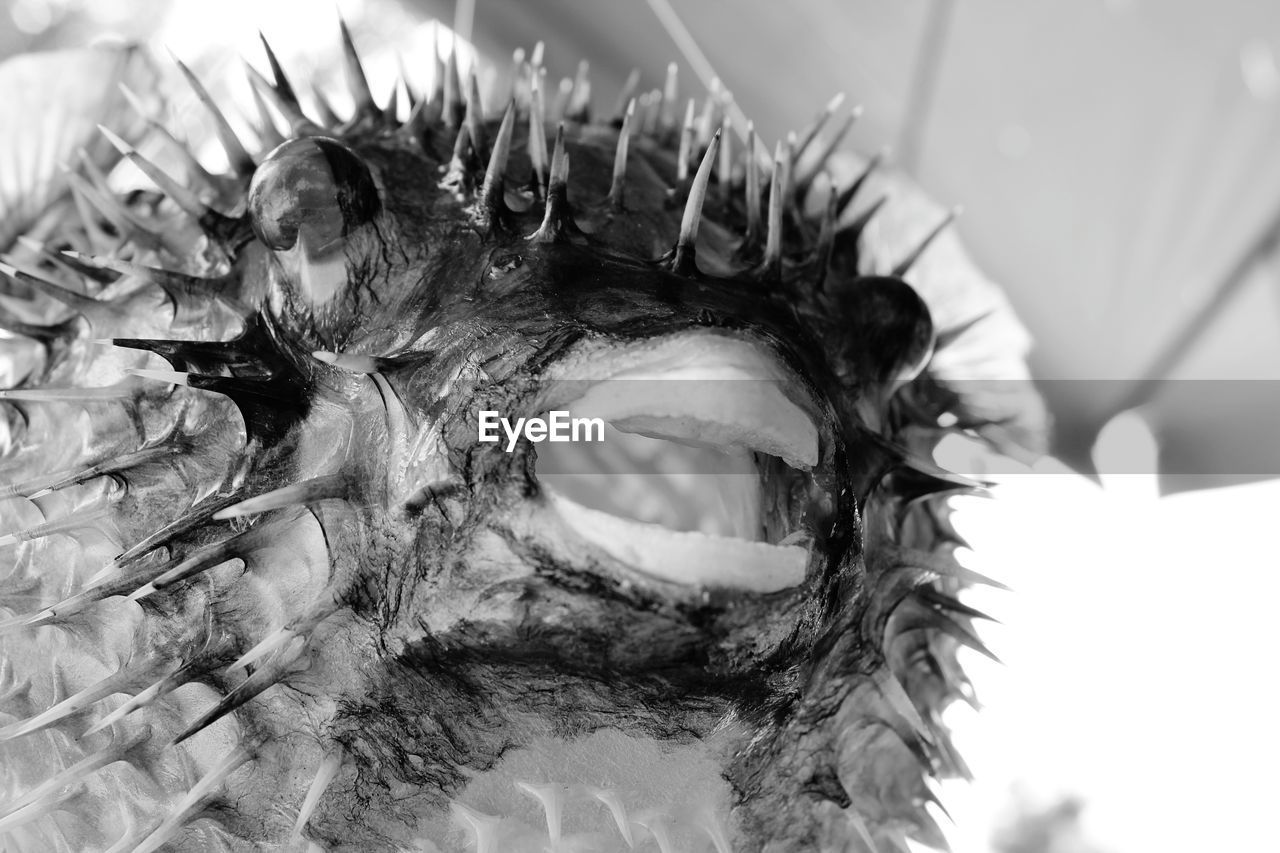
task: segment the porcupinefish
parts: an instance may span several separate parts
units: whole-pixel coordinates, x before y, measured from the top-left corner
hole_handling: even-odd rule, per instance
[[[955,657],[961,645],[986,653],[958,590],[991,581],[957,562],[947,499],[983,486],[937,467],[930,451],[948,433],[979,435],[1008,450],[1032,435],[1029,397],[976,392],[961,379],[1024,373],[1025,338],[1003,299],[965,257],[939,209],[872,158],[861,173],[836,180],[831,159],[851,118],[834,99],[807,128],[772,147],[729,119],[723,91],[681,102],[675,68],[659,88],[638,95],[634,76],[614,113],[596,115],[583,77],[551,99],[540,54],[518,55],[506,89],[488,98],[450,55],[433,57],[435,88],[379,104],[344,25],[340,30],[353,113],[311,115],[268,46],[269,77],[253,71],[257,137],[246,142],[186,65],[177,65],[209,113],[230,169],[215,175],[156,116],[159,66],[134,48],[107,48],[17,57],[2,65],[0,303],[5,389],[0,395],[0,850],[76,850],[879,851],[946,842],[929,812],[929,777],[966,774],[939,716],[952,700],[974,698]],[[608,423],[608,440],[592,447],[479,441],[480,411],[526,417],[566,411]],[[112,177],[129,168],[147,182],[126,193]]]

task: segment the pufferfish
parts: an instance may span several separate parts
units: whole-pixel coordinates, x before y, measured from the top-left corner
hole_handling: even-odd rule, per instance
[[[355,110],[340,118],[320,95],[310,113],[264,40],[270,78],[250,69],[258,111],[248,143],[181,62],[227,156],[229,173],[213,175],[160,119],[156,64],[134,48],[106,48],[19,57],[0,67],[9,116],[0,131],[4,173],[0,313],[6,390],[0,393],[0,851],[156,851],[894,851],[911,840],[944,848],[931,779],[968,773],[940,718],[952,700],[976,701],[956,659],[961,645],[986,653],[960,588],[993,581],[960,564],[947,499],[984,487],[936,466],[930,453],[945,434],[969,434],[1010,452],[1035,443],[1036,403],[1017,382],[977,388],[965,379],[1025,377],[1025,341],[1002,296],[972,268],[936,209],[900,178],[865,171],[837,181],[833,156],[851,119],[835,101],[772,151],[729,119],[724,91],[680,103],[675,68],[660,88],[637,96],[634,76],[614,115],[595,116],[585,74],[551,98],[539,49],[517,58],[497,95],[437,55],[433,90],[378,103],[343,24],[344,68]],[[560,411],[608,424],[604,443],[483,442],[481,412],[528,418]],[[148,183],[121,193],[119,177],[130,170]]]

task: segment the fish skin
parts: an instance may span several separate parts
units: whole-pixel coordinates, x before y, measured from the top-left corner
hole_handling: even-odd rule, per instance
[[[0,505],[0,532],[35,536],[42,524],[84,517],[83,528],[3,545],[15,567],[0,579],[0,727],[16,724],[121,671],[147,676],[42,730],[0,742],[7,785],[17,796],[125,737],[143,744],[44,803],[75,820],[35,815],[5,830],[19,846],[54,837],[76,849],[285,849],[298,833],[325,849],[541,849],[549,840],[623,851],[634,841],[711,845],[726,837],[734,850],[834,849],[908,835],[934,843],[925,775],[965,773],[937,720],[942,708],[969,690],[954,660],[969,617],[940,607],[961,585],[913,552],[951,560],[945,500],[972,487],[918,463],[946,433],[937,416],[1004,424],[1030,413],[1019,439],[1037,440],[1036,401],[1023,395],[967,397],[966,370],[1024,379],[1025,339],[1003,300],[944,234],[905,280],[885,276],[938,217],[900,177],[911,215],[877,220],[818,253],[819,222],[784,207],[781,257],[762,264],[763,247],[742,244],[747,217],[740,193],[705,192],[712,168],[678,182],[675,148],[666,131],[630,138],[623,206],[610,201],[618,130],[611,125],[544,124],[556,142],[546,191],[529,189],[528,118],[478,117],[473,94],[470,122],[445,110],[402,126],[375,109],[256,157],[252,182],[238,185],[246,213],[200,223],[151,192],[120,199],[114,215],[137,231],[114,246],[138,267],[95,278],[10,245],[25,266],[95,301],[40,358],[15,362],[14,389],[123,387],[120,399],[4,400],[4,483],[101,464],[157,442],[181,442],[182,452],[145,457],[136,467]],[[474,442],[477,409],[536,410],[556,366],[686,334],[734,337],[769,353],[813,402],[824,441],[812,475],[814,552],[803,584],[769,595],[654,581],[600,560],[547,508],[528,443],[510,453]],[[5,220],[53,249],[93,254],[112,230],[46,180],[37,190],[6,191],[36,213]],[[6,275],[0,301],[29,322],[63,321],[69,311]],[[243,516],[222,510],[304,481],[303,503]],[[484,181],[490,152],[515,127],[500,182]],[[189,275],[179,301],[144,266]],[[675,248],[690,196],[697,239]],[[92,727],[134,695],[138,707],[102,730]],[[482,140],[479,152],[457,144],[459,131]]]

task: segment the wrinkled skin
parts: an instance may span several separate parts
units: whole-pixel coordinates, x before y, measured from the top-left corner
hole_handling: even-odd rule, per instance
[[[102,564],[76,553],[70,605],[8,630],[6,656],[54,657],[64,642],[96,642],[102,662],[64,688],[39,684],[11,700],[8,757],[36,769],[43,738],[82,732],[144,688],[170,677],[161,699],[80,740],[85,754],[134,736],[133,753],[89,779],[68,809],[85,817],[55,828],[82,849],[106,849],[123,837],[150,849],[173,837],[187,850],[221,842],[239,850],[287,843],[300,807],[305,837],[329,849],[543,849],[561,808],[566,849],[656,849],[669,838],[686,849],[863,850],[907,836],[938,845],[924,775],[963,773],[937,715],[968,688],[953,659],[974,615],[953,598],[966,574],[953,562],[944,498],[970,486],[925,462],[942,412],[967,413],[926,369],[938,335],[926,303],[901,279],[858,275],[875,268],[857,224],[822,245],[820,222],[788,209],[781,267],[764,262],[764,239],[744,241],[743,191],[710,184],[698,242],[672,254],[690,184],[679,182],[669,133],[632,138],[621,210],[607,201],[617,130],[570,122],[567,202],[553,183],[551,228],[539,193],[528,190],[527,116],[517,120],[503,195],[478,190],[501,123],[486,122],[483,143],[451,168],[457,127],[445,116],[403,127],[365,111],[340,128],[306,130],[221,189],[223,211],[245,196],[247,215],[214,224],[208,250],[164,262],[192,274],[225,276],[221,309],[195,307],[188,337],[147,326],[133,306],[158,296],[154,276],[125,274],[98,294],[129,310],[89,314],[87,337],[116,337],[116,364],[156,369],[160,353],[191,387],[130,378],[125,402],[90,402],[117,455],[138,447],[125,422],[175,451],[120,471],[100,554],[120,555],[106,584],[74,597]],[[817,461],[802,477],[756,455],[768,489],[809,553],[801,580],[771,592],[657,578],[592,543],[563,518],[538,479],[537,447],[522,441],[513,453],[475,439],[479,409],[530,416],[571,402],[585,385],[565,372],[675,340],[708,351],[727,339],[758,354],[817,430]],[[39,733],[11,727],[120,668],[135,677]],[[92,369],[52,351],[20,387],[94,385]],[[205,244],[189,220],[161,206],[150,213],[195,247]],[[26,435],[66,434],[32,406],[11,402],[26,418]],[[69,588],[39,582],[19,613],[50,606]],[[77,461],[23,456],[18,481]],[[57,558],[43,538],[11,545],[22,561]],[[310,487],[277,505],[238,503],[300,482]],[[570,785],[554,810],[519,785]],[[205,347],[147,342],[168,337],[228,342]],[[78,249],[86,238],[70,225],[57,238]],[[182,798],[199,777],[215,780],[190,803]],[[624,802],[626,820],[610,813],[607,795]],[[260,656],[250,650],[270,637],[283,638]]]

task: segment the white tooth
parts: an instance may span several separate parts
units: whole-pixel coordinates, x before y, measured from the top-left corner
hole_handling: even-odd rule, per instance
[[[565,795],[565,786],[558,783],[536,784],[517,781],[516,785],[531,796],[539,801],[544,810],[550,841],[554,844],[560,840],[561,834],[561,821]]]
[[[620,430],[710,447],[727,452],[756,451],[783,458],[792,467],[809,469],[818,463],[818,431],[809,416],[787,396],[782,385],[794,381],[756,346],[745,341],[714,333],[687,333],[679,336],[601,351],[583,350],[578,357],[559,364],[547,374],[552,378],[597,380],[579,399],[568,404],[574,416],[603,418]]]
[[[458,820],[472,830],[475,840],[475,853],[498,853],[498,826],[501,821],[499,817],[486,814],[471,808],[459,802],[451,802],[451,809]]]
[[[761,593],[772,593],[800,584],[804,579],[808,561],[808,548],[793,545],[783,546],[710,536],[702,533],[672,531],[658,525],[631,521],[585,507],[553,492],[548,492],[548,498],[561,517],[583,538],[634,570],[665,581],[693,586],[729,588]]]
[[[697,824],[710,838],[714,846],[716,853],[731,853],[731,846],[723,824],[711,809],[707,809],[698,817]]]
[[[614,819],[618,829],[629,847],[634,848],[635,843],[624,804],[615,792],[597,788],[591,790],[590,794],[605,805]]]
[[[674,853],[674,846],[672,842],[668,817],[652,810],[647,810],[636,816],[636,822],[649,831],[659,849],[659,853]]]

